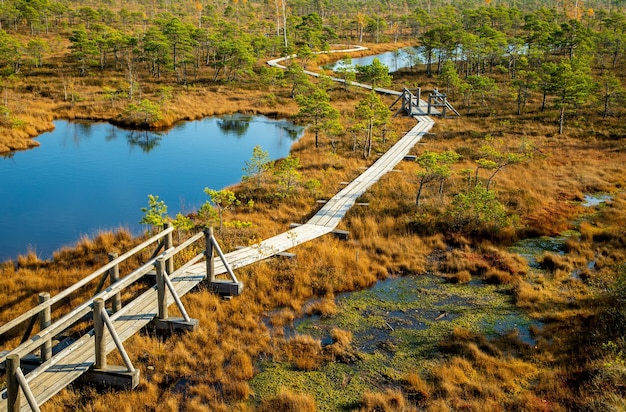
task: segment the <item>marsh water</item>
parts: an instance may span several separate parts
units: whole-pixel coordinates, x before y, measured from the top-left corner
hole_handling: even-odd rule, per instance
[[[246,160],[251,158],[254,146],[258,145],[274,159],[287,156],[293,142],[302,135],[303,129],[285,120],[272,120],[266,117],[236,115],[218,118],[214,117],[180,123],[167,132],[134,131],[121,129],[108,123],[55,121],[55,130],[37,137],[41,147],[26,151],[13,152],[0,158],[0,262],[32,250],[41,258],[47,258],[60,247],[73,244],[85,235],[90,237],[102,230],[114,230],[121,227],[129,229],[134,235],[141,232],[142,207],[148,206],[148,195],[154,195],[165,201],[170,216],[195,210],[207,200],[203,188],[221,189],[241,181]]]
[[[393,73],[403,68],[411,67],[424,61],[423,51],[421,47],[407,47],[374,55],[355,58],[351,58],[351,65],[346,65],[345,61],[341,60],[325,67],[326,68],[335,71],[344,67],[353,67],[370,65],[376,59],[389,68],[389,72]]]
[[[339,310],[337,315],[324,320],[317,316],[305,316],[297,319],[284,331],[287,336],[303,333],[310,334],[325,343],[331,343],[330,332],[335,327],[350,330],[354,335],[355,346],[361,351],[373,352],[390,344],[399,345],[401,341],[399,337],[405,337],[409,335],[427,345],[437,343],[432,338],[444,329],[448,334],[454,327],[467,328],[488,336],[515,333],[522,342],[530,345],[535,344],[530,332],[530,326],[540,326],[540,322],[530,319],[513,304],[511,285],[491,285],[477,279],[465,285],[450,284],[441,278],[429,275],[393,278],[378,282],[368,290],[341,294],[336,300]],[[523,257],[528,263],[531,270],[543,270],[537,260],[546,252],[565,254],[565,241],[577,232],[573,230],[553,237],[546,236],[521,240],[508,250]],[[612,199],[609,194],[586,194],[582,203],[587,208],[597,207]],[[594,262],[589,260],[587,267],[592,270]],[[574,270],[571,275],[575,279],[579,270]]]
[[[513,285],[493,285],[476,278],[465,284],[453,284],[429,274],[392,278],[378,282],[370,289],[340,294],[335,299],[338,311],[325,319],[315,314],[298,317],[282,331],[281,335],[290,338],[300,334],[310,335],[324,346],[333,343],[332,333],[335,328],[351,332],[353,352],[336,362],[331,362],[314,371],[302,371],[292,368],[287,364],[268,361],[260,363],[260,371],[250,383],[255,393],[273,395],[286,386],[294,390],[314,394],[318,410],[349,410],[360,402],[362,392],[373,390],[369,382],[377,382],[381,376],[397,377],[432,365],[432,360],[442,356],[439,346],[456,328],[468,330],[489,338],[502,337],[519,339],[520,344],[531,348],[536,344],[533,332],[544,325],[541,321],[530,317],[514,304]],[[543,268],[538,263],[540,256],[546,252],[565,254],[564,244],[568,237],[577,235],[575,230],[558,236],[524,239],[508,250],[525,257],[531,271],[541,272]],[[606,194],[586,195],[581,205],[589,208],[589,216],[612,197]],[[311,301],[303,308],[302,313],[309,313],[317,302]],[[579,270],[571,272],[572,279],[578,278]],[[586,267],[591,271],[595,262],[589,261]]]

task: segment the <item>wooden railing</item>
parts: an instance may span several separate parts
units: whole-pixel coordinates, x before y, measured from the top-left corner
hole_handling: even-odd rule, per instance
[[[110,262],[53,297],[46,293],[40,294],[40,303],[1,327],[0,334],[5,335],[29,322],[22,342],[14,348],[0,354],[0,362],[6,371],[7,384],[6,395],[8,412],[20,410],[19,393],[21,389],[31,410],[38,411],[38,403],[28,384],[37,375],[42,373],[52,356],[52,341],[85,320],[93,322],[93,327],[86,333],[95,336],[95,347],[90,351],[95,357],[94,369],[101,371],[106,369],[106,350],[105,327],[124,361],[133,388],[138,380],[138,372],[133,368],[111,321],[115,313],[122,310],[121,293],[148,274],[156,275],[156,287],[158,294],[158,309],[154,321],[157,328],[160,321],[172,330],[172,321],[168,316],[168,296],[172,297],[182,316],[183,328],[195,328],[196,321],[190,319],[171,280],[206,258],[206,272],[198,280],[209,278],[212,289],[228,288],[234,295],[241,293],[243,286],[237,279],[225,259],[211,228],[194,235],[174,248],[172,240],[173,227],[166,226],[164,230],[119,257],[109,254]],[[89,298],[68,313],[53,321],[50,316],[53,305],[64,302],[71,294],[99,279],[95,295]],[[119,265],[154,244],[158,246],[147,262],[119,279]],[[177,254],[197,243],[201,238],[205,238],[202,250],[175,270],[174,258]],[[216,279],[213,254],[216,250],[230,279]],[[25,358],[30,355],[29,362],[33,362],[34,373],[25,375],[22,369]],[[40,329],[37,334],[30,336],[38,318],[40,322]],[[108,277],[110,284],[106,289],[102,289]],[[110,312],[105,307],[107,301],[111,303]],[[39,350],[39,357],[33,356]]]
[[[207,235],[212,236],[212,231],[201,232],[193,236],[177,247],[173,247],[172,234],[175,228],[166,226],[164,230],[117,258],[114,254],[109,254],[110,262],[63,291],[54,296],[50,297],[49,293],[40,293],[40,303],[35,307],[27,311],[0,327],[0,337],[22,327],[24,323],[29,322],[21,342],[17,347],[0,355],[0,364],[4,364],[9,355],[17,355],[21,358],[40,349],[41,353],[40,358],[42,362],[49,359],[52,353],[51,346],[52,339],[58,336],[91,313],[96,299],[101,299],[105,302],[111,301],[111,312],[115,313],[121,309],[121,292],[157,268],[157,284],[163,277],[158,276],[160,272],[170,274],[174,273],[174,256]],[[53,306],[65,301],[69,296],[99,279],[95,295],[88,299],[65,315],[56,320],[51,320],[51,313]],[[153,253],[147,262],[120,279],[119,274],[119,265],[157,242],[158,244],[156,251],[163,250],[160,254]],[[191,266],[205,257],[206,249],[182,265],[181,269]],[[37,319],[40,324],[40,330],[36,335],[30,336]],[[108,277],[110,284],[108,288],[101,290]],[[217,244],[213,237],[207,244]],[[165,286],[168,280],[163,280]]]

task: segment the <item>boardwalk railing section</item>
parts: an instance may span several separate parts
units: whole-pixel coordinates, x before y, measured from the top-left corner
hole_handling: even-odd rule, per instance
[[[436,88],[432,92],[428,94],[428,101],[424,102],[421,98],[421,88],[417,88],[413,91],[405,87],[397,99],[390,105],[390,110],[400,101],[402,106],[393,116],[403,113],[408,116],[416,116],[425,115],[429,116],[434,115],[444,118],[448,117],[450,110],[457,116],[460,116],[459,112],[448,102],[446,94],[442,93]]]
[[[197,321],[189,317],[179,298],[203,282],[215,292],[226,297],[239,295],[244,287],[232,270],[270,257],[333,231],[358,198],[362,194],[405,157],[435,123],[427,115],[427,103],[406,89],[402,92],[377,88],[352,82],[354,85],[397,96],[402,100],[402,110],[419,120],[417,125],[404,136],[371,166],[330,200],[306,223],[254,245],[224,254],[210,228],[193,236],[178,246],[174,246],[172,236],[174,228],[169,227],[122,255],[109,254],[109,263],[53,297],[48,293],[40,293],[38,305],[0,327],[0,341],[11,339],[23,332],[20,344],[11,350],[0,352],[0,366],[6,370],[7,387],[0,392],[0,411],[38,411],[41,405],[68,385],[79,378],[109,386],[136,387],[140,373],[133,366],[123,346],[123,342],[146,326],[165,333],[181,330],[195,330]],[[69,300],[70,296],[93,286],[97,282],[93,296],[56,320],[52,320],[53,308]],[[120,277],[120,265],[132,258],[138,260],[138,254],[149,248],[156,248],[145,263],[124,276]],[[106,354],[118,350],[125,366],[107,365]],[[182,317],[172,317],[168,314],[169,298],[174,301]],[[272,66],[286,68],[279,64],[292,56],[267,62]],[[189,248],[198,253],[189,260]],[[359,46],[342,52],[364,49]],[[183,250],[185,258],[176,258]],[[75,340],[71,340],[71,335],[80,336]],[[320,75],[313,72],[305,72],[315,76]],[[149,278],[148,287],[143,282]],[[198,245],[203,237],[204,245]],[[36,324],[38,332],[33,335]]]
[[[0,410],[19,411],[21,405],[19,393],[21,389],[31,410],[38,410],[38,406],[55,394],[47,390],[46,384],[37,383],[37,388],[32,390],[29,384],[48,370],[58,369],[61,352],[79,345],[80,339],[71,336],[85,335],[93,338],[94,348],[87,348],[87,352],[92,353],[94,360],[78,367],[75,379],[86,373],[86,379],[111,386],[134,387],[138,384],[139,372],[132,365],[122,344],[128,333],[121,338],[112,321],[128,315],[123,309],[122,296],[130,303],[134,303],[139,299],[130,289],[145,289],[145,284],[151,285],[148,289],[156,289],[158,306],[156,311],[146,310],[134,325],[132,333],[148,324],[158,331],[194,330],[198,322],[189,317],[180,299],[180,294],[173,282],[181,283],[185,270],[205,259],[207,271],[192,280],[192,285],[196,285],[208,276],[208,286],[217,293],[236,295],[241,293],[244,285],[236,279],[221,250],[211,228],[195,235],[174,248],[172,236],[174,228],[166,225],[165,229],[122,255],[109,254],[110,262],[53,297],[48,293],[40,293],[38,305],[0,327],[0,339],[6,340],[23,332],[20,344],[9,351],[0,352],[0,364],[6,371],[7,387],[0,395],[7,402],[0,402]],[[58,319],[53,320],[51,315],[55,306],[66,303],[72,294],[83,291],[89,286],[93,287],[97,281],[94,295]],[[150,248],[157,247],[145,263],[120,279],[120,265]],[[177,254],[192,248],[199,249],[198,244],[205,247],[178,268],[174,268]],[[118,350],[125,364],[122,368],[107,365],[106,354],[114,349]],[[218,278],[215,268],[214,252],[217,252],[227,275],[226,279]],[[168,316],[168,298],[172,298],[183,318]],[[39,324],[37,333],[32,335],[35,324]]]

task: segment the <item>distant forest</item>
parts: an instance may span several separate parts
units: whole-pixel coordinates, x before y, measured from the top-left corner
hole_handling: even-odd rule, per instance
[[[623,0],[603,1],[408,1],[320,1],[286,0],[264,1],[99,1],[5,0],[0,3],[0,79],[3,97],[0,101],[1,127],[12,129],[23,126],[23,121],[10,103],[12,93],[38,92],[41,97],[59,100],[38,78],[55,79],[55,91],[63,87],[62,100],[73,102],[79,98],[75,79],[92,76],[116,80],[115,84],[102,84],[99,94],[104,102],[125,101],[132,106],[134,101],[143,100],[143,111],[158,110],[158,102],[169,97],[171,85],[242,83],[289,83],[289,74],[264,66],[265,58],[296,53],[301,57],[295,65],[307,66],[313,52],[328,50],[335,44],[408,44],[422,47],[420,55],[410,66],[418,65],[470,114],[474,103],[498,92],[510,101],[514,112],[521,115],[533,95],[534,108],[556,107],[559,111],[558,130],[562,133],[570,113],[584,104],[602,118],[618,115],[624,98],[624,57],[626,53],[626,17]],[[155,95],[142,94],[142,83],[160,83],[161,91]],[[149,124],[159,117],[144,116]]]

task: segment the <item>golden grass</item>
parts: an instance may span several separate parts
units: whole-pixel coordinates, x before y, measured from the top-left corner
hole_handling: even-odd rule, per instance
[[[358,411],[363,412],[371,412],[375,411],[386,412],[396,412],[411,411],[415,409],[407,405],[403,395],[400,391],[388,389],[383,392],[372,393],[368,392],[364,393],[361,402],[362,404]]]
[[[307,335],[298,335],[293,338],[285,342],[283,350],[288,361],[293,363],[295,367],[301,370],[312,370],[317,368],[322,360],[322,350],[320,342]]]
[[[316,411],[316,407],[314,399],[311,396],[303,394],[297,394],[283,388],[275,397],[263,400],[262,403],[258,409],[258,412],[272,412],[276,411],[293,412],[312,412]]]

